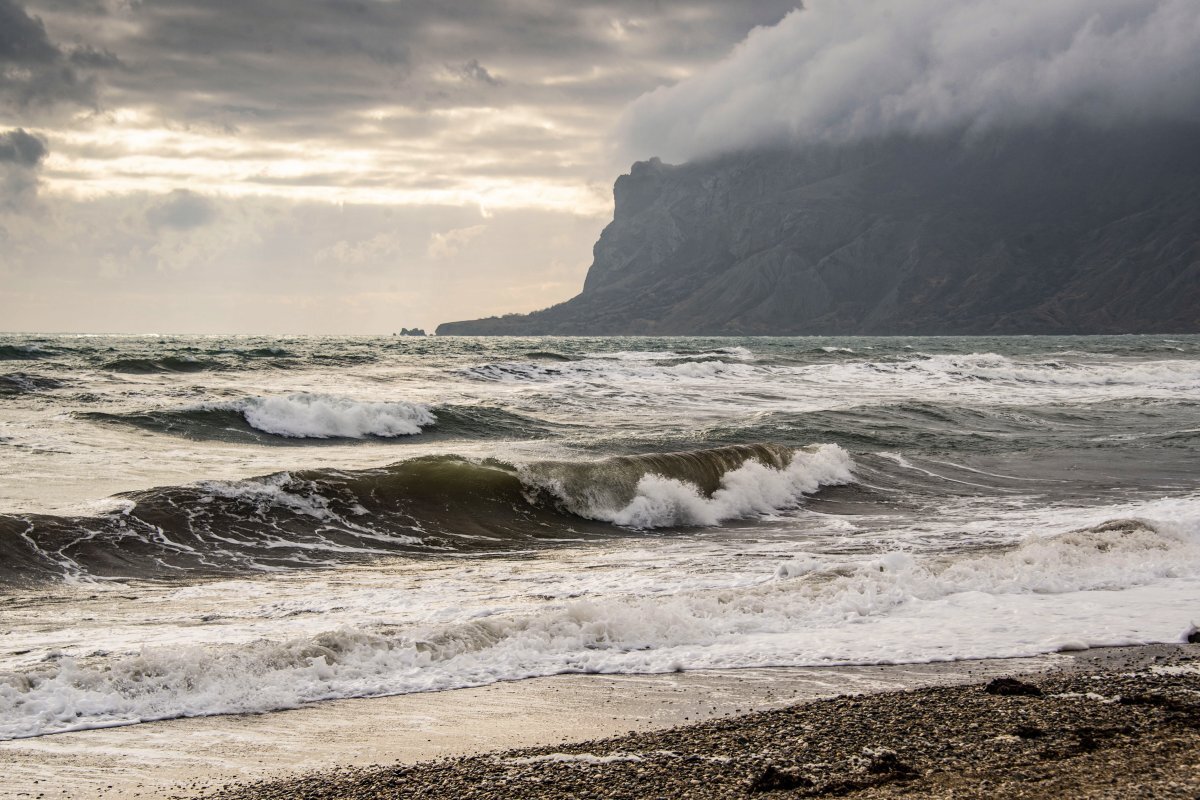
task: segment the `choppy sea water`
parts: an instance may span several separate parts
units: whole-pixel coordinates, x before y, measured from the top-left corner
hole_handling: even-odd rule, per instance
[[[1200,619],[1200,343],[1198,336],[939,338],[345,338],[0,336],[0,739],[182,716],[282,709],[327,699],[433,690],[567,672],[655,672],[681,669],[912,662],[1037,654],[1067,648],[1180,640]]]

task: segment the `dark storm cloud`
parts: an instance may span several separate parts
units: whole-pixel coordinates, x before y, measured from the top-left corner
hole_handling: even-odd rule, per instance
[[[90,47],[65,50],[51,41],[42,19],[31,15],[14,0],[0,0],[0,107],[7,107],[11,110],[22,110],[64,103],[91,105],[94,101],[95,93],[94,79],[81,72],[80,68],[88,69],[109,67],[115,63],[115,56]]]
[[[16,210],[27,204],[36,196],[39,180],[37,170],[48,153],[45,141],[20,128],[0,133],[0,210]]]
[[[159,0],[152,2],[77,0],[34,0],[30,5],[60,37],[79,43],[78,58],[93,63],[116,57],[129,68],[106,76],[111,104],[154,105],[178,122],[201,122],[309,137],[334,128],[332,115],[396,104],[430,109],[480,103],[479,90],[489,90],[488,104],[527,103],[571,105],[592,81],[545,84],[541,80],[598,66],[597,81],[608,71],[624,72],[623,90],[610,98],[620,102],[673,77],[671,71],[716,58],[755,25],[775,23],[796,3],[792,0],[757,3],[592,1],[566,4],[540,0],[489,0],[466,4],[427,0],[409,2],[325,0]],[[64,60],[34,20],[42,57]],[[0,1],[17,12],[12,0]]]
[[[624,143],[630,158],[657,155],[679,161],[727,150],[791,141],[837,140],[964,129],[970,131],[1068,118],[1106,126],[1155,119],[1200,120],[1200,4],[1194,0],[920,0],[899,3],[876,0],[810,0],[807,10],[794,12],[772,28],[755,31],[725,59],[678,84],[649,93],[633,104],[622,121]]]
[[[26,168],[36,167],[48,153],[46,145],[42,139],[27,132],[23,129],[18,128],[0,134],[0,162]]]
[[[502,81],[493,76],[477,59],[472,59],[456,69],[457,73],[464,79],[492,86],[497,86],[501,85]]]

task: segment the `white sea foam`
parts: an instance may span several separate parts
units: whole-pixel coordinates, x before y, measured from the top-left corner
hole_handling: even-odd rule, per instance
[[[715,397],[726,391],[770,391],[804,400],[806,407],[819,400],[844,402],[847,389],[859,394],[863,385],[871,385],[871,394],[881,400],[902,398],[938,400],[949,390],[962,399],[981,400],[988,403],[1054,399],[1084,401],[1125,397],[1175,397],[1181,392],[1200,392],[1200,361],[1189,359],[1165,360],[1013,358],[993,353],[947,354],[910,353],[894,360],[870,360],[833,348],[846,357],[833,362],[802,364],[766,363],[715,352],[711,358],[678,360],[659,358],[589,358],[585,360],[550,364],[535,362],[493,362],[459,369],[456,374],[469,380],[502,383],[554,383],[581,389],[618,383],[659,398],[676,390],[679,385],[698,386]]]
[[[1177,640],[1200,599],[1200,498],[1183,503],[1160,503],[1146,510],[1184,512],[1168,521],[1120,520],[1079,530],[1036,536],[1005,550],[932,554],[893,552],[861,557],[807,556],[798,570],[782,569],[749,583],[637,596],[609,591],[567,602],[544,602],[523,612],[502,603],[489,614],[467,609],[447,619],[435,613],[412,625],[356,625],[285,640],[253,638],[238,643],[153,648],[98,660],[57,656],[18,673],[0,674],[0,737],[6,738],[172,717],[287,708],[322,699],[443,689],[566,672],[662,672],[696,668],[903,662],[1026,655],[1077,647]]]
[[[1182,389],[1200,388],[1200,362],[1189,360],[1123,361],[1104,360],[1076,361],[1046,360],[1019,360],[992,353],[973,353],[962,355],[940,355],[920,356],[914,359],[868,365],[875,372],[916,373],[952,380],[994,381],[1004,383],[1062,386],[1135,387],[1170,387]]]
[[[204,481],[195,485],[209,496],[240,501],[254,507],[260,516],[264,516],[272,510],[281,508],[301,515],[324,520],[333,520],[337,516],[330,510],[328,499],[316,492],[303,493],[295,492],[293,475],[283,472],[255,479],[240,481]]]
[[[284,396],[252,398],[226,403],[205,405],[206,409],[232,409],[240,412],[251,426],[266,433],[293,438],[349,438],[409,436],[419,434],[423,428],[436,423],[436,418],[427,406],[404,402],[366,402],[322,394],[296,393]]]
[[[506,383],[573,381],[584,382],[604,382],[624,380],[680,382],[719,378],[744,378],[763,373],[759,367],[740,361],[727,361],[720,357],[715,357],[710,360],[668,360],[662,364],[663,359],[650,360],[634,359],[627,360],[600,359],[549,364],[533,362],[510,362],[482,364],[458,370],[458,374],[469,379]]]
[[[807,495],[826,485],[844,484],[853,481],[853,461],[845,450],[836,445],[822,445],[814,449],[797,451],[784,469],[776,469],[750,459],[741,466],[724,474],[716,491],[706,497],[695,484],[655,474],[647,474],[640,479],[634,496],[627,505],[618,509],[591,507],[580,509],[583,515],[634,528],[655,528],[681,525],[712,526],[727,520],[771,513],[794,507]]]

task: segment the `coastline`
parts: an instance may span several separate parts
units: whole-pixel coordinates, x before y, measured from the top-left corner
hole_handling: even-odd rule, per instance
[[[1200,790],[1200,646],[1163,646],[1099,652],[1053,669],[1023,676],[862,695],[844,695],[721,719],[603,739],[372,769],[339,769],[288,780],[232,786],[203,795],[214,800],[279,800],[283,798],[378,800],[397,797],[450,798],[676,797],[697,800],[764,796],[889,798],[894,797],[965,798],[1121,797],[1194,798]]]
[[[691,735],[715,725],[754,734],[772,714],[790,715],[841,694],[885,700],[843,700],[842,715],[926,693],[933,703],[951,701],[954,686],[977,686],[998,676],[1027,675],[1077,681],[1089,673],[1138,670],[1200,658],[1200,645],[1148,645],[1021,658],[905,665],[701,671],[652,675],[564,675],[441,692],[325,702],[292,711],[179,719],[0,743],[7,776],[0,797],[62,797],[149,798],[391,797],[371,781],[399,779],[395,771],[402,768],[409,795],[433,797],[471,796],[455,792],[438,794],[434,785],[456,786],[449,774],[465,779],[484,769],[515,771],[510,781],[545,777],[547,769],[568,777],[609,782],[604,772],[581,772],[580,762],[534,762],[525,766],[503,764],[505,758],[534,758],[557,752],[619,753],[685,749]],[[730,786],[745,793],[745,773],[780,745],[756,747],[725,741],[726,773],[740,775]],[[587,766],[612,770],[656,766],[642,759]],[[659,765],[685,777],[674,758]],[[687,783],[662,789],[675,795],[691,787]],[[593,793],[559,787],[557,796]],[[517,792],[528,797],[532,784]],[[502,792],[475,796],[513,796]],[[520,754],[497,755],[523,748]]]

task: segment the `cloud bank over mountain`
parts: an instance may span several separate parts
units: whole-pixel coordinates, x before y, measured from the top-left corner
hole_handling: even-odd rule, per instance
[[[806,9],[794,11],[773,27],[756,28],[727,58],[679,83],[645,94],[627,108],[619,125],[622,156],[628,160],[659,156],[672,162],[787,142],[850,141],[895,134],[932,134],[958,129],[975,132],[1006,126],[1068,119],[1103,125],[1127,122],[1200,119],[1200,3],[1190,0],[927,0],[893,3],[877,0],[811,0]]]

